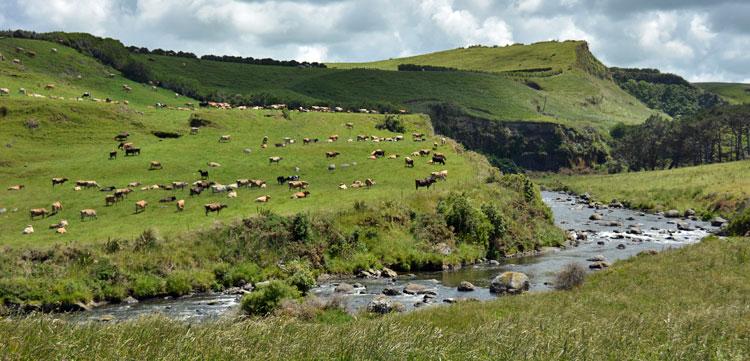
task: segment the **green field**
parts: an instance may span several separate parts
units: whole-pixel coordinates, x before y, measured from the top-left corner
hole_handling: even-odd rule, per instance
[[[418,360],[449,359],[496,360],[500,359],[563,360],[591,359],[678,360],[742,360],[750,357],[750,309],[747,304],[750,291],[750,244],[747,239],[722,239],[712,238],[698,244],[652,256],[644,255],[616,264],[611,269],[590,275],[581,289],[570,291],[507,297],[484,303],[464,303],[372,319],[365,316],[352,318],[334,314],[309,322],[280,317],[236,322],[232,320],[193,325],[157,318],[151,318],[115,324],[78,324],[57,320],[50,316],[37,316],[21,320],[3,320],[0,324],[0,351],[20,359],[59,358],[144,359],[349,359]]]
[[[744,104],[750,102],[750,84],[732,83],[696,83],[695,85],[701,88],[719,95],[731,104]]]
[[[587,192],[599,201],[606,202],[616,199],[628,204],[632,207],[656,211],[674,209],[683,210],[692,208],[707,216],[715,213],[727,216],[733,214],[741,204],[750,198],[750,179],[748,175],[750,171],[750,160],[726,163],[689,167],[667,170],[625,173],[609,175],[545,175],[536,180],[549,188],[570,190],[580,194]]]

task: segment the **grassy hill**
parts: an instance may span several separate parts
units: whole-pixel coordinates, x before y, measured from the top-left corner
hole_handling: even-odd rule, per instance
[[[551,188],[571,190],[580,194],[587,192],[599,201],[606,202],[616,199],[637,208],[656,210],[677,209],[683,211],[688,208],[692,208],[707,216],[716,213],[728,216],[750,198],[750,180],[747,176],[750,160],[726,163],[688,167],[667,170],[625,173],[609,175],[578,175],[574,176],[558,175],[548,175],[537,179],[540,183]]]
[[[696,86],[719,95],[724,99],[731,104],[744,104],[750,102],[750,84],[732,83],[695,83]]]
[[[212,322],[195,325],[153,317],[121,323],[99,323],[79,324],[41,316],[0,323],[0,351],[23,358],[192,359],[381,359],[386,360],[483,359],[575,360],[579,359],[696,360],[740,360],[750,358],[750,345],[747,338],[750,328],[747,296],[750,291],[750,244],[747,239],[713,239],[691,246],[654,255],[641,255],[589,276],[582,287],[573,291],[503,297],[491,302],[469,302],[377,318],[322,317],[315,321],[292,320],[282,317],[258,320]]]
[[[386,116],[378,114],[302,112],[295,111],[194,109],[184,105],[197,101],[122,79],[115,71],[69,49],[38,40],[0,39],[3,53],[23,58],[21,65],[0,61],[0,87],[11,87],[11,95],[0,95],[0,138],[4,152],[0,162],[0,246],[0,314],[13,310],[72,310],[95,301],[117,302],[130,295],[141,298],[214,290],[269,278],[311,281],[318,272],[352,273],[358,270],[388,265],[401,270],[438,269],[488,256],[497,257],[561,243],[562,238],[529,180],[523,176],[501,176],[483,158],[449,139],[443,142],[424,115],[398,115],[403,134],[379,128]],[[197,181],[199,169],[209,169],[211,180],[226,185],[241,179],[264,179],[266,188],[238,188],[236,198],[209,190],[198,196],[189,197],[188,190],[163,189],[174,181]],[[94,180],[103,187],[125,188],[130,182],[141,182],[124,201],[105,206],[106,193],[97,189],[74,190],[75,180]],[[477,234],[454,230],[441,212],[449,212],[454,203],[474,218]],[[276,185],[276,177],[296,175],[309,183],[310,198],[294,199],[287,185]],[[141,155],[126,157],[120,150],[116,159],[109,160],[109,152],[117,149],[115,134],[129,132],[129,141],[141,148]],[[448,172],[447,180],[415,191],[415,181],[442,169]],[[64,210],[47,218],[30,219],[29,209],[49,206],[59,200]],[[410,155],[424,148],[447,155],[446,165],[431,164],[428,157]],[[203,204],[219,202],[229,206],[219,214],[205,215]],[[405,134],[405,141],[353,141],[359,134],[386,139]],[[80,220],[80,209],[95,208],[98,219]],[[48,226],[67,219],[67,233],[61,236]],[[370,178],[376,182],[371,188],[352,188],[352,183]],[[174,202],[159,202],[170,197],[187,201],[183,212],[177,210]],[[136,215],[135,202],[143,199],[149,203],[146,210]],[[427,133],[426,143],[411,140],[411,132]],[[66,177],[71,181],[53,188],[51,177]],[[14,52],[17,46],[37,52],[33,57]],[[370,153],[381,148],[387,157],[371,160]],[[149,170],[150,161],[160,161],[163,169]],[[275,147],[287,137],[297,141],[284,147]],[[414,167],[405,167],[405,156],[414,157]],[[302,138],[318,138],[320,142],[304,145]],[[33,225],[34,234],[21,234],[26,225]],[[268,162],[272,156],[284,157],[278,165]],[[255,202],[256,197],[270,195],[268,203]],[[202,124],[197,134],[188,134],[196,123]],[[231,142],[218,142],[221,135],[231,135]],[[335,143],[326,141],[332,134],[341,136]],[[341,152],[336,158],[327,158],[325,152]],[[270,139],[268,148],[261,147],[263,137]],[[6,189],[19,184],[25,187],[16,191]],[[75,99],[87,91],[92,98]],[[208,168],[208,162],[217,162],[220,167]],[[141,188],[161,184],[160,190]],[[122,84],[133,89],[125,93]],[[169,105],[155,108],[157,102]],[[439,252],[448,246],[449,254]],[[111,98],[111,102],[93,100]]]

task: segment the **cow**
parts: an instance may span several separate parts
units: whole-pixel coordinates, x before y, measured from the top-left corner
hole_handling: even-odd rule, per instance
[[[440,156],[434,155],[433,154],[432,161],[433,164],[438,163],[442,165],[445,165],[446,159],[444,156]]]
[[[163,168],[162,164],[158,161],[151,161],[149,166],[149,170],[154,170],[161,169]]]
[[[92,209],[84,209],[80,211],[81,222],[82,221],[84,221],[84,219],[89,218],[98,219],[97,216],[96,210]]]
[[[227,186],[219,184],[215,184],[210,187],[213,193],[222,193],[228,191]]]
[[[303,191],[301,192],[295,192],[291,197],[292,199],[296,199],[305,198],[309,197],[310,193],[309,191]]]
[[[215,212],[219,214],[221,210],[228,207],[227,205],[218,203],[209,203],[211,204],[206,204],[204,205],[205,213],[206,217],[210,212]]]
[[[122,132],[118,134],[113,138],[116,141],[122,142],[128,138],[130,134],[127,132]],[[84,93],[84,97],[86,97],[88,93]]]
[[[0,95],[9,95],[10,93],[10,89],[6,88],[0,88]]]
[[[135,202],[135,213],[137,214],[145,210],[148,204],[148,202],[144,200],[140,200],[140,201]]]
[[[385,151],[381,149],[377,149],[373,151],[372,150],[371,155],[372,157],[376,157],[377,158],[382,157],[385,155]]]
[[[208,167],[215,168],[221,167],[221,164],[216,162],[208,162],[207,165]]]
[[[348,129],[352,129],[354,126],[354,124],[350,122],[349,122],[345,124],[346,128]]]
[[[184,211],[185,204],[185,200],[181,199],[176,202],[176,208],[178,212],[180,212]]]
[[[44,218],[48,216],[49,212],[46,208],[35,208],[30,210],[30,217],[33,221],[34,217],[42,216],[40,217]]]
[[[227,197],[230,198],[237,198],[237,196],[238,196],[236,191],[230,191],[229,193],[228,191]]]
[[[191,197],[195,195],[199,195],[203,192],[204,188],[202,187],[197,186],[195,187],[191,187],[190,190],[189,194]]]
[[[142,184],[139,182],[130,182],[127,186],[130,188],[132,188],[140,186]]]
[[[28,225],[23,229],[22,234],[29,235],[27,234],[32,234],[34,233],[34,229],[32,225]]]
[[[309,184],[305,181],[290,181],[288,184],[288,186],[289,190],[294,189],[306,189]]]
[[[231,135],[223,135],[219,137],[219,142],[230,142],[231,140]]]
[[[265,188],[266,186],[266,182],[262,180],[250,180],[250,187],[252,188],[256,187],[257,188]]]
[[[102,192],[109,192],[114,190],[118,187],[114,186],[110,186],[106,187],[103,187],[99,189]]]
[[[51,204],[52,212],[52,214],[56,214],[62,210],[63,208],[62,204],[60,201],[56,201]]]
[[[51,179],[53,188],[54,186],[59,184],[63,184],[69,180],[68,178],[60,177],[54,177]]]
[[[46,90],[51,90],[55,89],[55,85],[53,84],[46,84],[44,88]]]
[[[125,84],[124,85],[123,83],[122,88],[125,92],[129,92],[132,91],[132,88],[129,86]]]
[[[185,182],[172,182],[172,185],[173,189],[183,189],[189,185]]]
[[[23,185],[14,185],[12,186],[7,188],[7,190],[12,191],[19,191],[25,188],[25,186]]]
[[[334,142],[338,140],[339,136],[340,135],[332,135],[328,137],[329,142]]]
[[[285,183],[289,181],[297,181],[299,180],[299,176],[298,175],[295,175],[291,176],[278,176],[277,178],[277,182],[279,185],[283,185]]]
[[[371,187],[376,184],[375,181],[369,178],[367,178],[365,182],[366,187],[369,189]]]
[[[117,197],[114,195],[106,195],[105,198],[105,206],[109,206],[115,204],[117,201]]]
[[[429,189],[430,186],[434,183],[435,183],[435,179],[431,177],[430,178],[422,179],[416,179],[415,182],[415,189],[417,189],[417,190],[421,187],[425,187]]]
[[[176,197],[174,196],[168,196],[170,197],[166,197],[159,200],[160,203],[168,203],[176,201]]]
[[[199,130],[199,128],[197,127],[191,127],[190,131],[190,135],[197,135]]]
[[[431,177],[436,180],[443,180],[443,181],[447,179],[448,171],[449,170],[442,170],[438,172],[433,172],[431,173]]]
[[[126,150],[135,146],[134,145],[132,142],[123,142],[121,141],[118,145],[118,147],[116,148]]]
[[[278,164],[284,158],[277,156],[272,156],[274,157],[269,157],[269,164],[273,164],[274,163]]]
[[[198,172],[200,175],[201,179],[207,179],[209,176],[209,172],[206,170],[200,170],[199,168]]]
[[[334,158],[339,155],[340,155],[340,152],[336,151],[329,151],[324,154],[326,154],[326,158]]]
[[[116,159],[117,155],[117,151],[110,151],[109,154],[109,158],[107,159],[111,160]]]
[[[101,187],[96,181],[86,180],[79,180],[77,181],[76,182],[76,186],[78,186],[84,188],[101,188]]]
[[[114,194],[113,194],[116,200],[121,200],[127,197],[128,194],[132,192],[132,189],[128,188],[124,188],[122,189],[115,189]]]
[[[431,151],[428,149],[420,149],[419,151],[419,155],[421,156],[425,156],[429,155]]]
[[[67,220],[61,220],[61,221],[55,224],[50,225],[49,228],[50,229],[55,229],[64,228],[68,226],[69,225]]]
[[[284,147],[287,145],[283,143],[275,143],[274,146],[278,148],[283,147]]]
[[[271,196],[269,195],[263,195],[265,196],[261,196],[255,199],[255,202],[262,203],[267,203],[271,198]]]
[[[405,157],[405,167],[409,167],[410,168],[414,167],[414,161],[413,159],[409,157]]]
[[[64,227],[60,227],[55,230],[55,232],[58,234],[66,234],[67,232],[66,228]]]
[[[132,155],[130,156],[140,155],[140,148],[133,147],[125,149],[125,155],[127,156]]]

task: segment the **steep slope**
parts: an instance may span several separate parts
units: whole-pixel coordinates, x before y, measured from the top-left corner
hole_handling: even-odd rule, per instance
[[[695,83],[694,85],[698,87],[719,95],[726,101],[732,104],[743,104],[750,103],[750,84],[734,83]]]

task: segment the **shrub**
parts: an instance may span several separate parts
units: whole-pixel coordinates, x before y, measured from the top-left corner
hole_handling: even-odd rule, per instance
[[[244,296],[241,302],[241,307],[244,312],[251,315],[259,315],[263,316],[268,315],[278,308],[283,300],[288,299],[298,299],[301,295],[299,291],[294,287],[282,281],[275,280],[265,285],[260,287],[251,293]]]
[[[383,122],[376,124],[376,129],[386,129],[392,132],[399,133],[406,133],[406,128],[401,120],[398,116],[394,115],[386,115]]]
[[[555,284],[555,288],[559,290],[570,290],[579,287],[583,284],[585,278],[586,272],[584,267],[577,263],[570,263],[565,266],[556,276]]]
[[[448,227],[443,216],[438,214],[433,214],[429,213],[421,215],[415,223],[412,232],[417,240],[426,242],[430,244],[435,244],[443,242],[453,246],[454,242],[454,234]]]
[[[440,201],[438,205],[438,212],[444,216],[447,225],[451,227],[460,241],[470,243],[474,243],[486,246],[489,238],[492,227],[485,215],[470,204],[468,198],[463,194],[453,193],[446,198]]]
[[[138,275],[133,282],[132,287],[132,294],[137,298],[142,298],[153,297],[163,293],[164,285],[164,280],[158,277],[150,275]]]
[[[176,271],[171,273],[167,276],[166,283],[166,292],[173,296],[179,296],[187,294],[191,292],[192,288],[191,282],[191,278],[187,272],[180,271]]]
[[[134,241],[134,251],[142,251],[155,248],[157,245],[160,238],[158,231],[154,228],[149,228],[144,230],[141,235],[137,237]]]
[[[311,236],[311,223],[308,216],[303,213],[299,213],[294,216],[292,220],[291,231],[291,235],[293,240],[299,242],[305,242],[309,240]]]
[[[224,286],[240,286],[246,283],[254,283],[260,280],[262,270],[258,265],[252,262],[243,262],[231,266],[226,264],[218,265],[214,271],[215,278]]]
[[[283,118],[287,120],[291,120],[292,116],[291,117],[291,113],[288,109],[284,108],[283,110],[282,108],[282,114]]]
[[[746,207],[745,209],[737,213],[728,225],[726,230],[728,234],[738,236],[742,236],[747,235],[750,230],[750,207]]]
[[[294,261],[287,265],[287,272],[289,275],[287,282],[295,287],[304,294],[316,285],[315,275],[307,264],[298,261]]]

